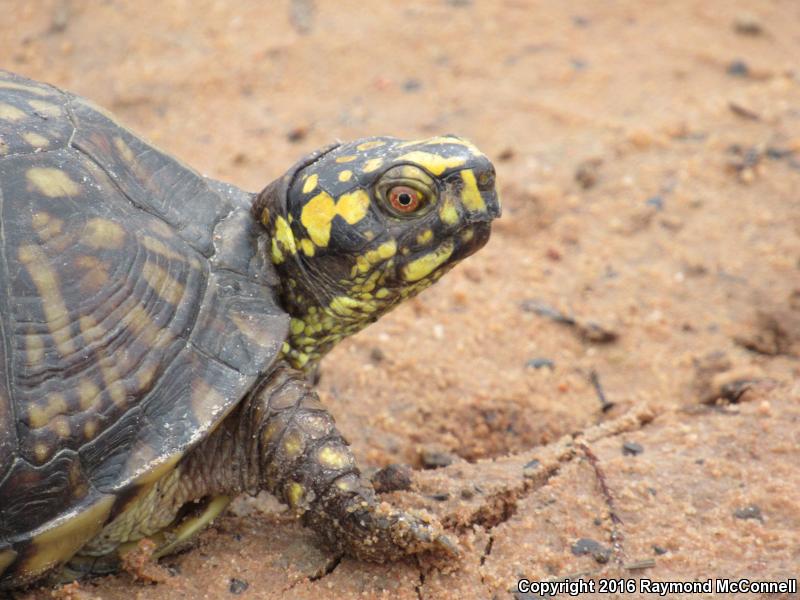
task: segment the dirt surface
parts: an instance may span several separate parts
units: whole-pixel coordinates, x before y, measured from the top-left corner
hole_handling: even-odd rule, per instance
[[[413,138],[451,131],[469,137],[495,160],[505,213],[487,247],[426,293],[336,349],[323,364],[321,392],[366,470],[400,462],[412,466],[412,490],[388,493],[385,500],[435,513],[461,542],[464,560],[445,571],[423,560],[380,566],[329,556],[269,498],[241,500],[187,552],[162,560],[158,577],[139,579],[125,573],[61,589],[56,598],[143,598],[513,598],[517,580],[618,577],[671,581],[729,577],[779,581],[800,573],[800,82],[800,6],[795,0],[642,2],[437,0],[404,2],[207,0],[111,1],[0,0],[5,26],[0,29],[0,67],[71,89],[114,111],[127,125],[207,174],[255,191],[280,174],[295,158],[334,139],[386,134]],[[49,598],[49,588],[17,595],[27,600]]]

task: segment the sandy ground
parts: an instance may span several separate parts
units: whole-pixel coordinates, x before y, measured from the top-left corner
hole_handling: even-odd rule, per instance
[[[125,123],[201,171],[255,191],[282,172],[295,158],[333,139],[388,134],[413,138],[450,131],[469,137],[495,160],[505,212],[488,246],[431,290],[336,349],[324,363],[321,393],[367,470],[401,462],[414,468],[412,490],[387,494],[386,500],[436,513],[463,545],[464,560],[446,573],[425,560],[378,566],[330,556],[314,547],[313,538],[266,499],[242,501],[202,536],[194,550],[163,560],[154,584],[125,573],[55,592],[61,598],[477,598],[526,598],[515,592],[517,579],[644,578],[660,581],[718,578],[785,579],[800,573],[800,143],[800,4],[794,1],[615,1],[437,0],[404,2],[207,0],[111,1],[1,0],[0,67],[67,87],[114,111]],[[49,598],[50,589],[18,594],[26,600]]]

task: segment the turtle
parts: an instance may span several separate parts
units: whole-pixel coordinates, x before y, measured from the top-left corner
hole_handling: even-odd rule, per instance
[[[382,504],[313,387],[320,360],[339,342],[427,287],[489,240],[492,221],[501,214],[492,162],[473,143],[452,134],[414,141],[385,136],[332,143],[303,157],[257,194],[203,176],[120,125],[110,113],[73,93],[0,70],[0,590],[112,572],[139,539],[153,540],[156,558],[184,547],[239,494],[273,493],[332,551],[379,563],[422,552],[457,556],[458,546],[431,515]]]

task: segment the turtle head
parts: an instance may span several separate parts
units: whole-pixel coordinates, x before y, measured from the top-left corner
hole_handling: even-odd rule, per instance
[[[482,247],[489,240],[491,221],[500,215],[493,164],[473,144],[452,135],[417,141],[405,141],[387,137],[363,139],[324,148],[300,161],[283,177],[266,188],[257,199],[253,209],[270,234],[269,255],[281,275],[283,304],[292,317],[290,337],[284,352],[296,367],[309,369],[340,339],[361,329],[405,299],[414,296],[439,278],[457,263]]]

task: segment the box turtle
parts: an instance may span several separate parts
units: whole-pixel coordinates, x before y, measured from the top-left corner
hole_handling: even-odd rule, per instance
[[[52,581],[112,571],[137,541],[147,537],[157,544],[156,557],[173,551],[220,513],[234,495],[266,490],[291,507],[335,551],[379,562],[418,552],[458,552],[435,520],[378,502],[370,482],[361,476],[348,446],[311,385],[319,361],[339,340],[362,329],[406,298],[418,293],[488,241],[491,221],[500,214],[492,163],[471,143],[451,135],[409,142],[383,136],[333,144],[308,155],[256,195],[204,177],[137,137],[88,100],[0,70],[0,590],[47,578]]]

